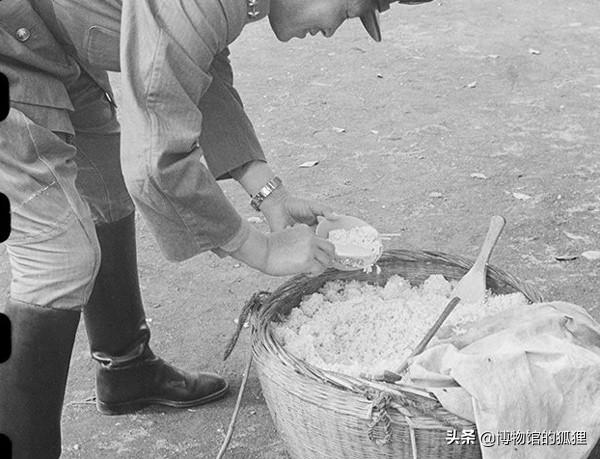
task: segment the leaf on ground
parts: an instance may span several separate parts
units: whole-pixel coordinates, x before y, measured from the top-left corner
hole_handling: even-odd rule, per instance
[[[590,243],[591,241],[591,239],[590,238],[586,236],[582,236],[578,235],[565,231],[562,232],[570,239],[575,240],[580,240],[586,243]]]
[[[582,253],[582,256],[587,259],[590,260],[600,260],[600,251],[595,251],[591,250],[593,251],[587,251]]]
[[[308,168],[316,166],[319,162],[318,160],[314,160],[312,161],[308,161],[303,163],[298,166],[300,168]]]
[[[515,192],[511,194],[513,195],[513,197],[520,200],[527,200],[531,199],[531,196],[523,193]]]
[[[485,174],[479,173],[472,173],[471,172],[470,177],[484,180],[488,178]]]

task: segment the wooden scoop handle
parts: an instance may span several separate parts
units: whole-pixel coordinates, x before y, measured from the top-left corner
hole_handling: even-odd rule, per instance
[[[501,234],[506,222],[504,218],[496,215],[491,218],[489,228],[485,239],[478,256],[473,266],[476,267],[480,270],[486,266],[493,250]]]
[[[410,359],[422,353],[444,322],[460,301],[460,297],[453,297],[442,312],[435,321],[434,325],[430,328],[422,339],[411,353],[395,371],[384,371],[383,378],[384,381],[393,383],[402,379],[402,374],[408,367]]]

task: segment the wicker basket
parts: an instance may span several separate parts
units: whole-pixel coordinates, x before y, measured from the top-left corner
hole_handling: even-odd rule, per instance
[[[406,278],[414,285],[419,285],[432,274],[441,274],[450,280],[459,280],[473,263],[463,258],[440,253],[402,250],[392,250],[386,252],[379,262],[381,273],[345,272],[330,270],[317,277],[298,276],[288,281],[275,291],[253,316],[253,355],[263,392],[275,425],[286,443],[290,455],[295,459],[328,458],[332,459],[353,458],[359,459],[376,458],[480,458],[481,454],[477,444],[448,444],[448,431],[475,431],[475,425],[445,410],[433,395],[421,389],[404,385],[373,382],[319,369],[289,354],[274,337],[270,325],[272,321],[279,321],[301,302],[303,296],[317,291],[329,280],[360,280],[383,285],[391,275],[397,274]],[[532,302],[541,301],[541,295],[502,270],[489,266],[486,286],[498,295],[520,291]]]

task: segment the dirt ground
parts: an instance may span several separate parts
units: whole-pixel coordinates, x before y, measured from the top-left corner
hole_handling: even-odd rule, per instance
[[[584,251],[600,250],[600,52],[600,3],[596,0],[555,1],[551,0],[508,1],[442,0],[419,6],[394,6],[382,16],[383,43],[371,42],[357,19],[344,25],[332,39],[317,37],[283,43],[276,41],[266,21],[249,26],[231,48],[238,87],[271,163],[292,190],[328,202],[340,212],[363,217],[384,233],[399,234],[386,242],[388,247],[438,250],[474,258],[493,214],[504,215],[508,222],[491,262],[533,285],[549,300],[564,300],[580,304],[600,320],[600,262],[582,257]],[[83,327],[77,336],[63,415],[64,458],[214,458],[223,439],[249,350],[249,335],[245,332],[231,358],[224,363],[221,357],[241,306],[258,289],[273,289],[285,280],[256,273],[232,260],[205,254],[180,264],[167,263],[143,222],[139,220],[139,270],[155,351],[181,368],[217,371],[231,382],[232,396],[209,406],[187,410],[151,408],[134,415],[112,417],[100,415],[85,399],[93,394],[94,365],[89,356]],[[272,459],[285,457],[285,447],[274,428],[256,376],[252,371],[228,457],[234,459]],[[227,182],[223,186],[244,217],[255,216],[238,184]],[[0,291],[8,290],[8,264],[4,247],[0,246]],[[301,162],[320,161],[314,168],[298,168]],[[577,257],[569,261],[557,261],[556,256]]]

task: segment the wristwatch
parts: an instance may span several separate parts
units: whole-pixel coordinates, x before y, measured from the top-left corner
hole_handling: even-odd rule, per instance
[[[251,199],[250,204],[256,211],[260,211],[260,207],[263,201],[275,190],[282,185],[282,181],[279,177],[275,176],[264,185]]]

